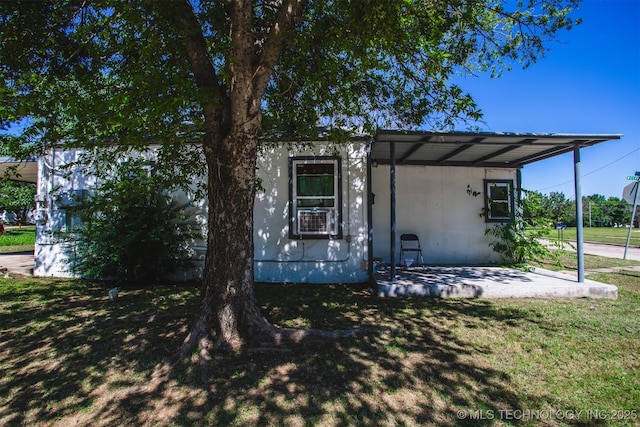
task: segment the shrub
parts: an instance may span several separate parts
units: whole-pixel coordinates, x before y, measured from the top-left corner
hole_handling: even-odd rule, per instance
[[[509,222],[497,224],[487,229],[485,233],[496,238],[488,245],[508,263],[527,269],[527,264],[551,258],[560,266],[560,262],[557,252],[550,249],[542,240],[550,235],[551,229],[549,219],[542,217],[533,217],[525,220],[522,213],[526,210],[531,210],[536,207],[536,200],[532,198],[527,200],[527,209],[523,209],[524,200],[516,198],[516,207],[513,220]],[[526,194],[527,190],[521,190]]]
[[[71,268],[81,276],[97,278],[112,278],[119,282],[134,282],[139,284],[158,281],[175,271],[184,263],[188,253],[187,241],[193,237],[194,227],[186,211],[186,206],[180,206],[162,189],[161,181],[149,173],[143,162],[134,161],[118,165],[115,175],[98,186],[95,192],[78,202],[74,213],[80,220],[81,225],[75,228],[73,233],[76,240],[76,258]]]
[[[540,240],[549,236],[551,230],[550,225],[551,221],[547,218],[543,217],[542,200],[539,193],[529,191],[521,188],[520,192],[528,196],[526,199],[515,197],[516,204],[511,221],[496,224],[486,229],[485,234],[495,238],[488,245],[501,256],[504,262],[528,270],[528,264],[551,258],[560,266],[560,260],[557,251],[553,251]],[[469,196],[479,197],[482,193],[473,189],[469,184],[466,191]],[[483,217],[488,215],[484,207],[479,215]]]

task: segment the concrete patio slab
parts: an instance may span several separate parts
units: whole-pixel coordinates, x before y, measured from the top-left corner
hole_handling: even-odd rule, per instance
[[[401,297],[405,296],[447,298],[579,298],[583,297],[617,299],[619,289],[615,286],[589,280],[579,284],[575,277],[537,268],[531,272],[525,272],[517,269],[496,267],[454,266],[428,266],[430,267],[398,268],[395,282],[392,282],[388,271],[378,272],[375,276],[379,297]]]

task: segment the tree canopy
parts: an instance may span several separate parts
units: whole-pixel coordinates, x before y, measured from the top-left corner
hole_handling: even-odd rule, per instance
[[[575,201],[567,198],[562,192],[552,192],[548,195],[535,191],[526,191],[525,198],[523,202],[523,212],[524,220],[532,224],[540,220],[557,223],[562,222],[569,226],[576,226]],[[602,195],[595,194],[583,197],[583,217],[585,226],[604,226],[623,225],[629,223],[632,206],[624,200],[617,197],[606,198]]]
[[[4,178],[0,180],[0,209],[1,209],[16,213],[17,217],[23,224],[28,220],[28,213],[33,209],[34,203],[34,198],[36,191],[35,184],[14,181]]]
[[[13,1],[0,3],[0,74],[4,83],[0,90],[0,127],[20,122],[25,126],[19,134],[2,138],[14,153],[40,152],[51,143],[97,148],[116,144],[121,149],[145,145],[153,138],[175,154],[164,158],[185,161],[179,147],[194,136],[201,141],[208,171],[209,231],[201,309],[183,350],[224,348],[252,340],[278,342],[312,335],[272,328],[260,314],[253,293],[253,233],[252,216],[255,187],[255,168],[259,142],[275,137],[297,140],[315,137],[318,123],[331,127],[333,139],[340,140],[348,130],[372,131],[379,127],[451,127],[460,119],[478,120],[481,112],[471,97],[451,81],[459,73],[491,72],[494,76],[515,65],[527,66],[542,57],[557,33],[577,23],[569,14],[580,0],[385,0],[238,0],[221,2],[187,1],[68,1],[56,2]]]
[[[203,130],[204,108],[209,101],[215,109],[232,101],[230,94],[240,72],[250,73],[263,116],[262,132],[301,138],[312,136],[318,123],[339,126],[355,126],[370,131],[380,127],[446,126],[461,118],[478,119],[481,113],[470,96],[449,80],[454,74],[490,71],[496,75],[518,63],[527,66],[542,56],[557,31],[575,24],[568,14],[577,0],[532,0],[525,2],[506,2],[499,0],[454,0],[443,2],[392,0],[340,0],[327,2],[299,1],[208,2],[98,1],[94,2],[74,1],[52,2],[13,1],[0,4],[0,73],[3,79],[0,118],[2,128],[25,119],[29,121],[13,149],[64,141],[91,145],[116,139],[121,143],[145,143],[150,136],[167,142],[190,136],[189,129]],[[244,10],[239,34],[250,38],[248,58],[240,58],[241,52],[234,48],[233,9]],[[201,44],[207,56],[191,63],[184,43]]]

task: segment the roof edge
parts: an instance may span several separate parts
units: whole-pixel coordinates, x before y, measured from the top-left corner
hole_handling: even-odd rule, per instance
[[[618,133],[605,133],[601,134],[595,133],[546,133],[524,132],[485,132],[463,131],[436,131],[414,130],[379,129],[374,136],[375,140],[381,135],[385,135],[392,136],[396,135],[415,136],[474,136],[489,137],[493,136],[498,137],[518,137],[529,138],[533,137],[567,139],[565,138],[580,139],[605,139],[607,140],[620,139],[625,135]]]

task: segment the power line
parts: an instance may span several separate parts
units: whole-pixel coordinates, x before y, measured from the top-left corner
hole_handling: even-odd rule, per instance
[[[610,162],[594,170],[582,175],[582,177],[584,177],[590,175],[603,169],[611,165],[612,164],[617,162],[638,151],[640,151],[640,148],[638,148],[634,150],[613,161]],[[539,190],[540,191],[565,185],[569,183],[573,183],[573,179],[565,182],[546,187]]]
[[[638,148],[620,158],[613,161],[603,166],[588,173],[583,175],[583,176],[587,176],[607,167],[616,162],[622,160],[626,157],[635,152],[640,151],[640,148]]]
[[[550,186],[549,186],[539,189],[539,191],[543,191],[544,190],[553,188],[558,187],[563,185],[568,184],[573,182],[573,180],[569,180],[571,181],[568,181],[561,183]]]

